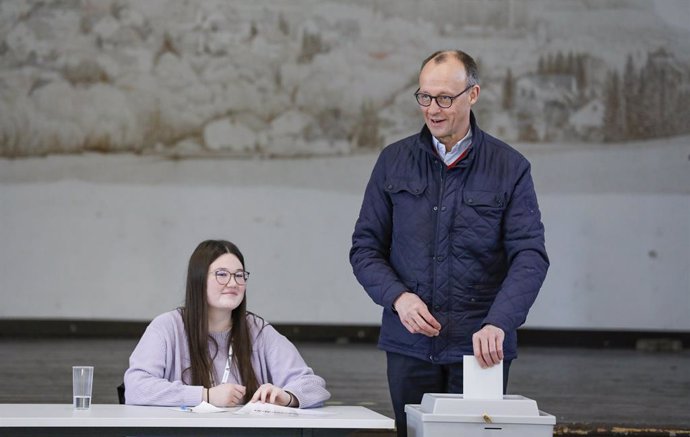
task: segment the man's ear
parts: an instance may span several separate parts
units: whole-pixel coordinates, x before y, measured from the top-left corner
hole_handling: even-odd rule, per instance
[[[470,105],[474,105],[478,100],[480,92],[480,87],[481,86],[477,85],[470,90]]]

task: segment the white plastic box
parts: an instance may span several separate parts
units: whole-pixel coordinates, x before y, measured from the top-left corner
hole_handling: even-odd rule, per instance
[[[450,436],[473,437],[552,437],[556,417],[538,410],[536,401],[517,395],[504,395],[502,399],[463,399],[463,394],[428,394],[423,395],[422,404],[409,404],[405,406],[407,421],[408,437],[445,437]]]

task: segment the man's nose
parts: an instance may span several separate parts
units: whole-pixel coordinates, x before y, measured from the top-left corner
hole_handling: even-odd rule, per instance
[[[427,107],[429,112],[437,113],[441,111],[443,108],[440,106],[435,98],[433,98],[430,105]]]

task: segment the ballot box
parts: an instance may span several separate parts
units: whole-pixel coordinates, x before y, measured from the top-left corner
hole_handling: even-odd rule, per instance
[[[423,396],[422,404],[409,404],[405,406],[407,421],[408,437],[444,437],[448,436],[471,437],[552,437],[556,420],[554,416],[538,410],[536,401],[519,395],[503,395],[503,399],[464,399],[462,394],[438,394],[428,393]]]

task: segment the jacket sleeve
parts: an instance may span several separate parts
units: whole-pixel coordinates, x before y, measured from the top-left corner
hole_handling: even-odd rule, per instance
[[[524,161],[526,165],[520,175],[507,205],[504,217],[503,232],[504,246],[509,267],[507,274],[492,306],[482,324],[492,324],[507,332],[515,330],[525,322],[529,310],[535,300],[547,273],[549,262],[545,247],[544,229],[528,162]]]
[[[393,208],[391,201],[384,188],[385,180],[386,157],[385,151],[378,158],[365,191],[364,197],[352,238],[352,246],[350,252],[350,260],[355,276],[374,302],[387,308],[392,308],[393,302],[407,289],[389,263],[389,259],[392,234]]]
[[[330,393],[326,390],[324,379],[314,374],[313,370],[307,365],[294,345],[285,337],[279,333],[270,325],[266,325],[261,331],[257,340],[257,347],[262,360],[265,361],[266,372],[268,376],[268,382],[292,393],[298,399],[300,408],[321,407],[325,401],[330,398]]]
[[[149,325],[130,357],[129,362],[129,367],[124,375],[126,404],[133,405],[168,406],[196,406],[202,401],[202,387],[186,385],[181,380],[171,381],[166,378],[165,371],[173,366],[172,360],[176,352],[170,349],[174,347],[173,334],[175,328],[163,322],[160,316]]]

